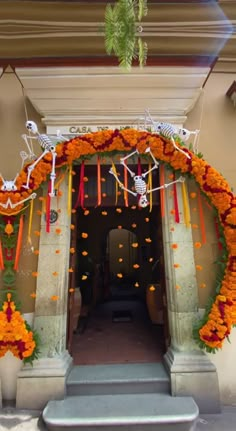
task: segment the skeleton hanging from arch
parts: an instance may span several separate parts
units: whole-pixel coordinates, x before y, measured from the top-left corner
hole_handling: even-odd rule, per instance
[[[125,157],[120,159],[120,162],[129,173],[134,181],[134,191],[127,188],[123,184],[118,177],[117,173],[115,171],[111,166],[109,173],[113,175],[121,188],[134,196],[138,198],[138,206],[142,208],[146,208],[149,204],[147,196],[150,193],[161,189],[166,188],[178,182],[185,182],[185,177],[181,176],[175,181],[162,185],[153,189],[148,189],[147,185],[145,181],[146,176],[152,171],[158,168],[159,164],[152,153],[149,147],[144,152],[149,153],[154,163],[151,169],[145,172],[140,175],[136,175],[126,164],[126,160],[135,155],[139,153],[137,149]]]
[[[28,155],[24,151],[20,153],[22,158],[22,164],[28,158],[35,161],[27,167],[27,180],[25,185],[22,186],[26,189],[29,189],[30,176],[35,167],[44,156],[48,153],[52,153],[52,167],[50,175],[51,185],[51,189],[49,194],[50,198],[55,196],[55,191],[54,186],[56,175],[55,171],[56,157],[57,156],[55,146],[56,148],[56,142],[54,143],[48,135],[39,133],[37,125],[34,121],[30,120],[26,122],[26,127],[28,131],[37,136],[25,135],[27,134],[21,135],[25,142],[29,151]],[[33,139],[38,141],[38,142],[44,151],[40,156],[36,158],[33,150],[32,141]],[[61,135],[59,130],[56,137],[53,138],[57,140],[57,142],[60,140],[66,141],[67,139]]]

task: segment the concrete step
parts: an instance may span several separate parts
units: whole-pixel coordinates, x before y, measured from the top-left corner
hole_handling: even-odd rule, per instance
[[[199,412],[196,404],[191,397],[173,397],[167,394],[119,394],[114,395],[91,395],[67,397],[63,400],[49,402],[43,412],[43,419],[49,431],[109,431],[117,431],[122,429],[122,431],[194,431]]]
[[[122,364],[102,365],[80,366],[74,366],[71,371],[67,379],[66,391],[67,395],[96,395],[138,393],[170,393],[170,384],[169,377],[162,363],[146,363],[138,364]]]

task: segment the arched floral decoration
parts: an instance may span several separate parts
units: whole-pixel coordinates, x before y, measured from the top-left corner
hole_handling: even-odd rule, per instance
[[[236,288],[236,199],[225,179],[212,167],[204,160],[186,149],[183,150],[191,155],[190,159],[175,149],[170,141],[156,134],[132,129],[121,130],[107,130],[83,135],[57,145],[56,149],[57,155],[56,163],[58,168],[66,165],[70,165],[76,160],[90,157],[95,154],[104,154],[112,156],[117,153],[125,153],[135,148],[143,155],[148,146],[157,160],[169,165],[176,171],[194,177],[201,190],[208,198],[217,211],[219,219],[225,238],[228,255],[228,259],[220,289],[210,310],[201,327],[195,334],[196,341],[204,348],[211,351],[221,348],[224,340],[230,333],[232,327],[234,303]],[[27,165],[21,172],[16,181],[17,190],[10,192],[0,192],[0,203],[6,203],[9,199],[15,203],[27,197],[45,181],[51,170],[51,154],[47,154],[37,165],[31,174],[30,189],[26,190],[22,187],[26,180]],[[12,214],[12,209],[0,206],[0,214],[7,215]],[[22,210],[24,203],[14,207],[15,214]]]

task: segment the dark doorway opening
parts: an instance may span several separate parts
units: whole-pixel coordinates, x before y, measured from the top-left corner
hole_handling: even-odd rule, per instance
[[[128,207],[91,207],[86,211],[79,209],[77,213],[77,227],[76,238],[77,244],[75,280],[75,294],[78,298],[74,302],[73,312],[77,318],[69,320],[73,322],[73,336],[71,350],[75,365],[89,364],[156,362],[161,361],[167,347],[168,329],[165,306],[165,293],[161,223],[159,205],[154,205],[151,212],[148,208],[139,210],[136,206]]]

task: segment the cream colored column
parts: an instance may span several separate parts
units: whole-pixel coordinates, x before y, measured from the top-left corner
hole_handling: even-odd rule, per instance
[[[173,211],[174,207],[173,202],[173,194],[170,189],[165,189],[165,217],[163,223],[163,240],[165,264],[167,301],[171,343],[165,356],[165,362],[170,373],[171,383],[171,391],[174,396],[181,395],[188,395],[193,396],[198,405],[201,412],[219,412],[220,406],[218,378],[215,367],[211,362],[206,354],[199,349],[192,336],[194,324],[198,318],[198,290],[196,278],[196,271],[194,257],[194,247],[191,227],[186,225],[182,195],[182,183],[176,183],[179,208],[180,223],[175,223]],[[168,172],[165,173],[165,182],[168,183]],[[185,184],[187,188],[187,178]]]
[[[55,399],[64,397],[65,379],[72,362],[72,359],[66,349],[67,315],[68,281],[70,238],[70,231],[71,216],[67,211],[68,187],[67,182],[65,179],[60,188],[62,195],[60,198],[55,197],[51,199],[51,208],[58,212],[58,220],[54,223],[50,225],[50,233],[46,233],[46,225],[45,216],[42,214],[39,250],[38,271],[35,310],[35,315],[34,328],[39,334],[41,341],[40,351],[41,351],[39,360],[34,362],[33,367],[29,366],[25,366],[19,374],[17,384],[17,408],[34,408],[39,409],[43,408],[49,399]]]

